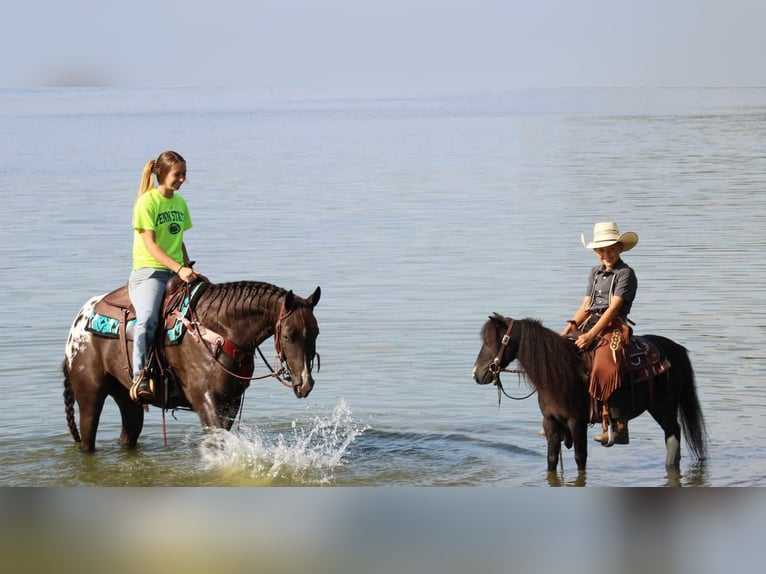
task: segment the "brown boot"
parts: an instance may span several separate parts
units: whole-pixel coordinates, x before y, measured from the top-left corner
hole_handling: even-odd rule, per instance
[[[602,424],[602,433],[595,435],[594,440],[603,444],[608,441],[608,412],[605,411],[602,417],[601,426]]]
[[[594,436],[594,440],[601,443],[604,443],[608,441],[608,430],[607,428],[603,428],[601,433],[598,434]]]
[[[628,419],[627,417],[623,417],[614,419],[614,424],[615,430],[613,440],[614,438],[614,444],[620,444],[625,445],[629,444]]]

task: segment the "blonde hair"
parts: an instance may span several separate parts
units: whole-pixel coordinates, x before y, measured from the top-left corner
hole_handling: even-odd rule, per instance
[[[154,175],[158,183],[164,180],[167,175],[174,166],[179,163],[186,163],[185,159],[178,153],[173,151],[168,150],[161,153],[156,160],[149,160],[145,165],[143,170],[137,198],[139,197],[154,186],[152,175]]]

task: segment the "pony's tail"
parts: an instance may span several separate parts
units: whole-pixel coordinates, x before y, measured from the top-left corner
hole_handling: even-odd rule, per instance
[[[688,356],[688,351],[682,347],[686,365],[683,366],[687,374],[685,380],[681,383],[679,408],[681,425],[687,442],[693,454],[697,460],[704,460],[707,455],[707,431],[697,394],[694,371]],[[672,365],[671,369],[682,366]]]
[[[75,419],[74,410],[74,396],[69,375],[69,371],[66,360],[64,360],[62,366],[62,370],[64,377],[64,390],[63,394],[65,405],[67,424],[75,442],[80,443],[81,439]]]

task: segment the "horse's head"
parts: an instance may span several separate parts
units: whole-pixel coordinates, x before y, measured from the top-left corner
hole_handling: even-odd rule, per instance
[[[481,333],[482,345],[473,368],[473,378],[479,385],[499,382],[500,371],[508,366],[516,357],[518,349],[518,338],[513,337],[513,319],[494,313],[483,326]]]
[[[280,360],[287,371],[286,378],[291,382],[294,393],[299,398],[306,398],[314,387],[314,381],[312,374],[314,361],[318,356],[316,352],[316,340],[319,333],[318,325],[312,310],[320,300],[321,290],[319,286],[308,298],[304,299],[297,296],[291,291],[286,294],[275,334],[275,344]]]

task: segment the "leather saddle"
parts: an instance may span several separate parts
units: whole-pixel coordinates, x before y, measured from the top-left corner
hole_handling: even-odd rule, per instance
[[[99,336],[110,338],[120,338],[123,332],[126,340],[133,341],[133,329],[136,317],[134,308],[130,299],[128,285],[123,285],[102,297],[95,305],[87,324],[86,329]],[[209,283],[207,279],[201,279],[185,289],[186,285],[176,274],[167,283],[160,314],[163,319],[164,329],[159,328],[167,333],[165,344],[179,344],[183,331],[183,325],[171,311],[178,309],[181,314],[185,315],[188,309],[204,290]]]

